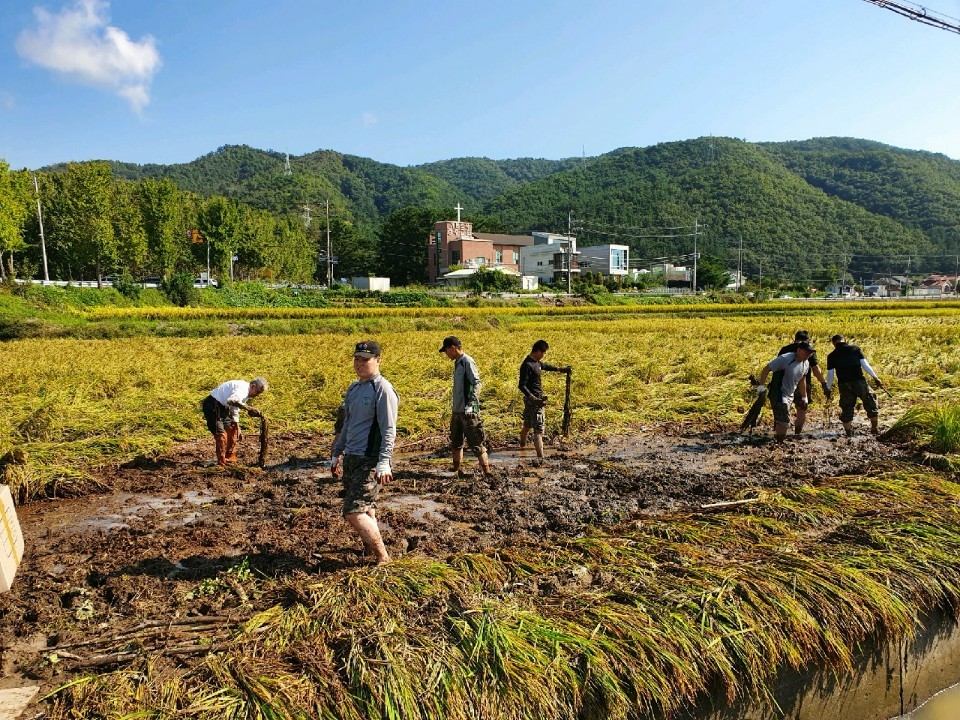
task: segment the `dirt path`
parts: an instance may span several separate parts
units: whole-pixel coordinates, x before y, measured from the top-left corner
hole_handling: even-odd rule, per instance
[[[0,688],[39,682],[46,692],[67,680],[76,669],[92,665],[113,640],[135,631],[147,646],[177,647],[178,638],[203,636],[216,643],[231,622],[269,603],[244,589],[251,575],[297,578],[363,565],[360,545],[340,517],[339,484],[330,478],[324,456],[309,436],[275,437],[266,470],[243,466],[224,470],[207,466],[213,448],[204,443],[182,445],[158,460],[104,470],[102,479],[110,494],[32,503],[18,510],[28,549],[12,591],[0,597]],[[817,433],[777,446],[767,438],[728,434],[673,436],[646,433],[612,438],[598,445],[551,449],[543,467],[535,467],[531,455],[511,446],[493,450],[496,480],[453,476],[446,455],[424,452],[396,457],[394,481],[386,488],[378,514],[389,550],[396,556],[413,553],[435,557],[521,542],[547,543],[559,536],[576,536],[589,524],[619,522],[640,514],[655,513],[729,499],[746,488],[778,486],[846,474],[865,474],[900,457],[898,448],[863,435],[850,440]],[[256,436],[243,443],[241,461],[256,462]],[[468,456],[466,469],[477,466]]]

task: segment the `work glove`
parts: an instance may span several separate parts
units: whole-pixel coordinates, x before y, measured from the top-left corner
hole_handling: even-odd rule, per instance
[[[754,388],[755,391],[758,395],[763,393],[766,392],[767,387],[763,384],[757,384]]]
[[[572,367],[568,365],[562,368],[562,372],[563,372],[569,376],[572,372]]]
[[[539,406],[542,407],[546,405],[548,401],[548,397],[546,395],[542,395],[537,401]]]
[[[392,472],[389,460],[380,460],[375,467],[375,477],[382,482],[385,482],[392,479]]]
[[[826,398],[829,401],[832,397],[832,388],[825,383],[823,383],[822,386],[823,391]]]
[[[255,408],[249,408],[248,410],[248,414],[252,416],[257,418],[261,418],[263,417],[263,413],[259,410]]]
[[[806,410],[809,404],[808,399],[801,399],[796,401],[796,407],[801,410]]]
[[[879,378],[873,378],[875,386],[878,388],[883,388],[884,386],[882,382]]]
[[[342,456],[331,456],[331,475],[336,478],[342,477],[342,473],[341,462]]]

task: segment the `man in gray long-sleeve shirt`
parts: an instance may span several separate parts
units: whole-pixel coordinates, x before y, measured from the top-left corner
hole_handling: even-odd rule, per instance
[[[475,361],[462,350],[462,341],[455,336],[445,337],[439,351],[447,356],[454,364],[452,408],[450,427],[450,438],[454,472],[460,473],[465,441],[477,457],[482,471],[487,476],[492,474],[485,444],[485,431],[479,413],[479,393],[481,382]]]
[[[399,399],[390,382],[380,374],[381,350],[379,343],[367,340],[356,343],[354,355],[354,370],[359,378],[349,386],[343,402],[345,412],[342,430],[333,445],[331,469],[332,476],[343,479],[344,491],[343,517],[359,534],[367,552],[374,556],[378,564],[389,562],[390,557],[385,548],[376,518],[376,503],[381,485],[392,479],[391,459],[395,441]]]

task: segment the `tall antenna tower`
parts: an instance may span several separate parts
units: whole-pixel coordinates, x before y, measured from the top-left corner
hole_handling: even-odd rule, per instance
[[[292,176],[292,170],[289,157],[289,154],[285,154],[285,159],[284,176]]]

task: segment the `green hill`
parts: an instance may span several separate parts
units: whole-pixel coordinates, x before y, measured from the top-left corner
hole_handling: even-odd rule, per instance
[[[747,269],[811,280],[831,279],[842,269],[870,275],[939,270],[937,254],[960,253],[960,162],[936,154],[901,149],[870,141],[847,138],[821,138],[796,142],[754,144],[727,138],[703,138],[642,148],[622,148],[597,157],[556,160],[457,158],[407,168],[323,149],[290,159],[291,174],[285,174],[285,154],[242,146],[226,146],[188,163],[165,166],[110,163],[115,176],[131,179],[170,178],[181,188],[204,196],[221,195],[279,215],[299,214],[306,203],[318,211],[328,197],[337,213],[377,228],[390,213],[406,207],[453,209],[459,202],[471,217],[486,216],[510,232],[565,231],[569,214],[576,220],[581,244],[620,242],[631,246],[635,258],[673,256],[693,251],[692,224],[698,222],[698,250],[729,259],[742,238]]]
[[[635,258],[651,258],[693,252],[693,237],[662,237],[691,235],[694,221],[700,226],[698,251],[731,258],[742,236],[746,261],[755,273],[762,263],[770,274],[785,274],[798,279],[825,280],[842,267],[865,273],[901,272],[890,264],[890,256],[905,252],[930,254],[938,245],[916,227],[909,227],[893,217],[876,214],[856,204],[827,194],[781,163],[774,154],[760,146],[731,139],[711,138],[620,150],[591,160],[585,168],[559,173],[509,192],[488,202],[483,210],[515,230],[563,230],[569,212],[583,224],[576,231],[582,245],[616,242],[629,245]],[[662,230],[681,226],[686,229],[675,231]]]

